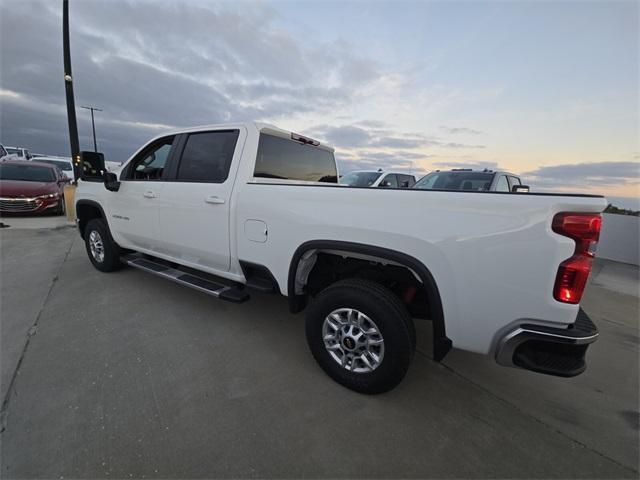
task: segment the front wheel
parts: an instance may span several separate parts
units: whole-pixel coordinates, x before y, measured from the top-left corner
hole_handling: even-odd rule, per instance
[[[66,205],[65,200],[63,195],[60,200],[60,204],[57,211],[57,214],[63,216],[66,214]]]
[[[415,347],[415,335],[411,317],[403,304],[390,290],[379,284],[365,279],[346,279],[329,286],[318,295],[307,311],[306,320],[306,336],[312,354],[323,370],[333,379],[344,386],[358,392],[372,394],[386,392],[397,386],[405,376],[413,356]]]
[[[111,272],[119,269],[123,266],[120,260],[121,249],[112,238],[107,225],[103,219],[94,219],[89,221],[85,229],[84,237],[87,253],[91,262],[96,269],[105,272]]]

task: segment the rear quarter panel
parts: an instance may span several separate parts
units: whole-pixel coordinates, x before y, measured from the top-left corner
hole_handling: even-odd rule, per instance
[[[376,189],[324,186],[278,185],[245,183],[237,184],[236,223],[237,255],[239,259],[267,266],[278,281],[281,292],[287,296],[287,280],[290,261],[298,245],[311,240],[339,240],[383,247],[411,255],[423,263],[431,272],[438,286],[442,299],[447,335],[458,348],[484,353],[492,349],[496,333],[514,323],[524,320],[542,323],[568,324],[574,322],[578,307],[554,301],[552,293],[558,265],[573,254],[574,242],[551,231],[551,219],[559,211],[602,211],[606,205],[603,198],[514,194]],[[246,220],[261,220],[267,224],[268,238],[264,244],[249,240],[243,231]]]

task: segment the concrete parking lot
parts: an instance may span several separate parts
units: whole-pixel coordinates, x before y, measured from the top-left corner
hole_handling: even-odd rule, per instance
[[[78,234],[62,220],[45,225],[19,219],[3,219],[11,227],[0,230],[2,434],[1,466],[3,478],[348,477],[481,477],[638,478],[639,397],[638,268],[602,260],[597,265],[583,305],[602,332],[600,340],[589,349],[587,373],[569,380],[499,367],[490,358],[453,350],[440,365],[429,358],[428,323],[418,324],[419,351],[405,381],[396,390],[380,396],[363,396],[341,387],[324,375],[308,352],[304,337],[303,315],[289,315],[284,298],[253,293],[251,302],[238,305],[223,302],[133,269],[103,275],[91,267]]]

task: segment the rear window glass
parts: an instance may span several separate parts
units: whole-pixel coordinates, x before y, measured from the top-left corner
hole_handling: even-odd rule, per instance
[[[350,186],[365,187],[371,186],[380,176],[382,174],[379,172],[353,172],[343,176],[339,179],[339,183]]]
[[[4,163],[0,164],[0,179],[3,180],[29,181],[40,182],[52,182],[56,180],[53,169],[43,166],[29,165],[30,162],[24,162],[25,165],[8,164]]]
[[[413,188],[420,189],[466,190],[471,191],[489,191],[494,173],[476,172],[434,172],[427,175],[415,184]]]
[[[238,130],[228,130],[190,134],[181,157],[177,177],[177,181],[184,181],[208,183],[222,183],[227,179],[239,132]]]
[[[318,147],[266,134],[261,134],[257,154],[254,177],[261,178],[337,183],[337,172],[333,152]]]

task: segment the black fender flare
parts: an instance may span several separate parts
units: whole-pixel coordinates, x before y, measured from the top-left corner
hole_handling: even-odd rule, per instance
[[[452,346],[451,340],[446,337],[445,319],[441,299],[437,285],[433,276],[427,267],[417,259],[404,253],[382,247],[352,242],[329,240],[313,240],[301,244],[294,253],[290,263],[287,288],[289,308],[292,313],[296,313],[302,310],[306,304],[304,296],[295,295],[295,280],[298,264],[303,254],[310,250],[337,250],[373,256],[392,261],[411,269],[418,275],[426,290],[429,301],[429,311],[433,326],[433,354],[436,361],[442,360]]]
[[[104,211],[104,210],[100,204],[93,200],[81,199],[76,202],[75,206],[76,210],[76,216],[78,220],[78,226],[79,232],[82,238],[84,238],[84,226],[80,224],[81,219],[78,217],[79,207],[84,206],[88,206],[96,208],[100,211],[102,217],[106,221],[108,226],[108,220]]]

